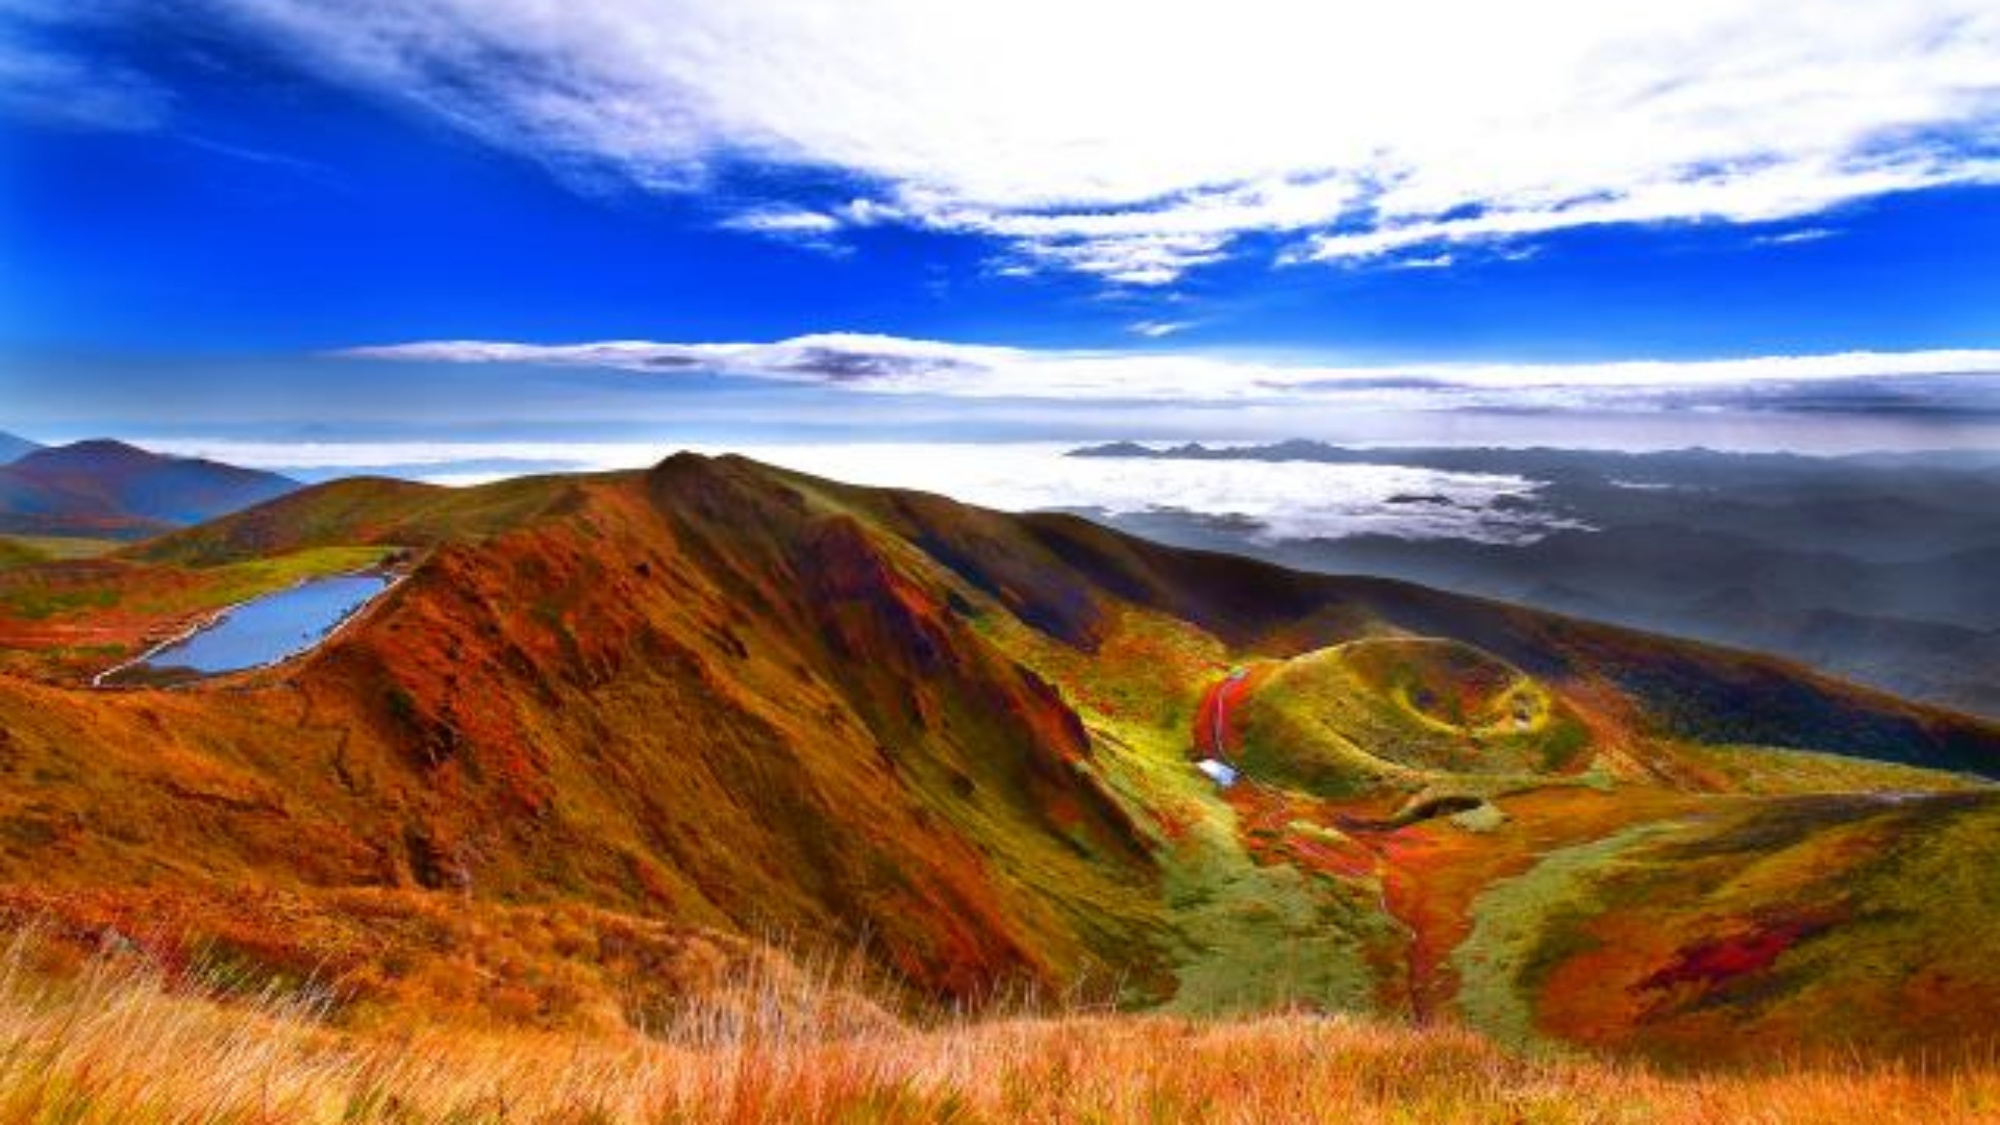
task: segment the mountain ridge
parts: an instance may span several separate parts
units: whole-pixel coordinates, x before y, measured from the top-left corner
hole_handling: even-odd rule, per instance
[[[1522,608],[1501,600],[1445,592],[1399,579],[1315,574],[1233,554],[1161,546],[1065,513],[1001,513],[918,491],[857,488],[727,455],[712,459],[678,453],[650,473],[695,472],[702,466],[794,482],[854,498],[889,496],[885,514],[903,535],[944,566],[987,591],[1014,590],[1022,618],[1073,643],[1089,640],[1091,620],[1082,603],[1058,593],[1041,593],[1017,575],[1018,561],[997,567],[928,514],[976,513],[981,520],[1016,524],[1056,559],[1086,572],[1121,597],[1157,608],[1166,605],[1237,643],[1263,640],[1334,602],[1342,591],[1371,595],[1386,605],[1402,598],[1420,623],[1433,626],[1456,615],[1469,622],[1544,619],[1577,627],[1614,650],[1622,643],[1709,654],[1764,674],[1832,682],[1807,666],[1776,657]],[[217,563],[274,550],[295,550],[342,541],[426,541],[433,533],[419,526],[439,504],[461,514],[449,522],[453,533],[490,535],[512,520],[555,511],[569,482],[636,480],[636,471],[592,475],[523,478],[477,489],[482,503],[466,504],[454,490],[372,478],[335,482],[131,548],[128,557],[151,561]],[[1890,692],[1844,683],[1840,690],[1901,705]],[[303,525],[317,529],[310,535],[279,535],[272,528]],[[1950,715],[1949,709],[1913,705],[1910,714]],[[1199,586],[1176,585],[1175,577],[1204,572]],[[1315,639],[1310,632],[1282,642],[1307,646]]]

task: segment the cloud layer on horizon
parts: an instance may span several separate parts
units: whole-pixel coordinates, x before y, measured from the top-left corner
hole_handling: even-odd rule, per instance
[[[1209,462],[1068,457],[1062,444],[877,442],[712,444],[663,442],[583,443],[534,442],[472,443],[430,442],[312,443],[146,437],[140,443],[151,450],[291,473],[316,481],[364,470],[458,487],[539,471],[603,471],[645,468],[682,449],[711,456],[730,453],[852,484],[905,488],[915,484],[964,502],[1011,511],[1066,509],[1113,517],[1172,512],[1246,524],[1253,539],[1291,540],[1384,534],[1416,539],[1453,538],[1490,542],[1527,542],[1573,524],[1535,502],[1540,483],[1513,475],[1452,471],[1396,464],[1271,463],[1253,460]]]
[[[1614,402],[1637,394],[1666,397],[1707,389],[1754,395],[1765,388],[1822,387],[1851,381],[1894,382],[1929,377],[2000,376],[2000,350],[1944,350],[1773,356],[1693,361],[1637,361],[1567,364],[1414,364],[1355,366],[1247,360],[1195,352],[1056,351],[938,342],[868,334],[826,333],[767,343],[682,343],[623,341],[552,345],[486,341],[435,341],[355,348],[334,354],[348,358],[422,363],[527,364],[610,369],[663,376],[717,375],[825,386],[868,393],[988,399],[1139,400],[1199,403],[1377,397],[1407,405],[1424,399],[1455,405],[1569,406],[1600,392]]]
[[[832,6],[774,0],[371,0],[178,0],[188,15],[257,39],[325,76],[532,157],[585,184],[615,176],[649,191],[703,193],[726,228],[823,248],[854,229],[891,225],[995,239],[1000,272],[1073,271],[1125,286],[1158,286],[1262,244],[1277,262],[1447,261],[1444,249],[1596,224],[1713,221],[1767,223],[1815,215],[1856,199],[1941,185],[2000,181],[2000,10],[1988,0],[1701,1],[1660,6],[1541,0],[1491,5],[1437,0],[1342,6],[1280,0],[1164,5],[1141,2],[859,0]],[[58,11],[52,0],[8,0],[5,10]]]

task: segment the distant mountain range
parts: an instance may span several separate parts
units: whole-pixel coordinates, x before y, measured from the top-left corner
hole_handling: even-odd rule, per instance
[[[194,524],[284,495],[300,487],[298,483],[280,475],[198,459],[163,456],[117,441],[93,440],[43,449],[20,439],[0,439],[0,459],[8,449],[20,449],[17,457],[0,466],[0,533],[85,536],[137,539]]]
[[[2000,461],[1987,454],[1889,454],[1834,458],[1689,450],[1639,454],[1580,450],[1459,448],[1362,449],[1291,440],[1262,447],[1152,449],[1128,442],[1077,450],[1078,457],[1388,464],[1522,477],[1540,484],[1535,493],[1506,502],[1533,504],[1551,520],[1580,524],[1525,544],[1367,534],[1337,539],[1282,539],[1251,521],[1167,510],[1104,518],[1115,526],[1170,544],[1227,550],[1316,571],[1394,577],[1652,630],[1778,653],[1897,692],[1991,715],[2000,713]],[[1446,496],[1400,497],[1412,508],[1453,503]]]

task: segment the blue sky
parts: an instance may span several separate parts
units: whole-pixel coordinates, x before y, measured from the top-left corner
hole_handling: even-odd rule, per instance
[[[678,425],[696,437],[762,424],[813,434],[891,424],[926,432],[1099,432],[1109,402],[1161,432],[1269,431],[1291,401],[1411,376],[1478,393],[1446,405],[1497,410],[1502,386],[1549,387],[1527,405],[1604,405],[1638,387],[1649,404],[1687,383],[1714,397],[1769,383],[1993,371],[2000,337],[2000,19],[1989,4],[1731,4],[1647,15],[1544,0],[1506,6],[1413,3],[1406,14],[1360,15],[1283,2],[1206,6],[864,3],[462,0],[167,0],[163,3],[0,0],[0,425],[62,434],[102,426],[526,429]],[[659,345],[643,366],[586,352],[351,351],[450,340],[550,346],[637,340]],[[821,334],[811,352],[707,353],[714,344],[769,345]],[[1929,362],[1825,360],[1847,352],[1952,354]],[[1098,425],[1065,425],[1067,400],[1100,404]],[[1673,365],[1760,357],[1783,362],[1722,370]]]

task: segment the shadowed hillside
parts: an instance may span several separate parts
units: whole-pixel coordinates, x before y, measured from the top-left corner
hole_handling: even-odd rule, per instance
[[[854,489],[727,458],[681,456],[643,473],[529,479],[459,491],[367,480],[325,485],[95,561],[32,563],[8,572],[17,590],[88,580],[138,628],[171,629],[205,590],[273,588],[306,569],[411,549],[413,572],[333,641],[288,664],[173,690],[88,691],[60,674],[0,679],[0,907],[16,922],[39,918],[80,953],[134,939],[177,964],[223,965],[247,983],[322,979],[349,1023],[425,1011],[544,1026],[622,1026],[636,1018],[620,982],[634,940],[606,936],[644,920],[679,943],[784,940],[809,952],[858,950],[901,996],[979,1001],[1021,986],[1188,1012],[1304,1007],[1461,1015],[1523,1044],[1584,1040],[1660,1054],[1755,1023],[1774,979],[1894,1010],[1899,980],[1839,974],[1841,942],[1901,964],[1998,903],[1897,898],[1893,925],[1856,903],[1768,923],[1801,886],[1888,885],[1907,856],[1977,870],[1999,856],[1992,795],[1952,770],[2000,774],[2000,732],[1979,721],[1872,693],[1782,663],[1390,582],[1302,575],[1255,562],[1153,546],[1066,516],[1006,516],[923,494]],[[1688,904],[1668,936],[1620,961],[1616,980],[1675,988],[1673,1005],[1617,1003],[1563,982],[1599,979],[1567,966],[1638,903],[1665,895]],[[1223,730],[1248,780],[1221,792],[1191,768],[1207,690],[1235,665],[1259,669]],[[1756,1024],[1804,1048],[1872,1038],[1897,1051],[1930,1049],[1983,1029],[1841,1019],[1813,1026]],[[1781,838],[1797,860],[1792,880],[1731,888],[1727,917],[1703,913],[1725,861],[1675,863]],[[1960,792],[1906,804],[1813,806],[1792,795],[1837,789]],[[1291,736],[1258,749],[1271,707],[1351,759]],[[1749,941],[1755,952],[1718,975],[1703,943]],[[1994,977],[1968,961],[1959,989],[2000,1000]],[[60,603],[46,619],[82,627],[105,609]],[[1738,938],[1737,920],[1781,927],[1782,939]]]
[[[1977,451],[1823,457],[1694,449],[1640,453],[1542,448],[1350,448],[1297,440],[1247,447],[1105,445],[1074,451],[1086,466],[1106,458],[1267,465],[1275,478],[1309,465],[1389,466],[1514,477],[1528,487],[1481,508],[1478,499],[1411,491],[1388,499],[1385,525],[1294,537],[1247,519],[1169,510],[1099,515],[1111,525],[1175,545],[1227,550],[1306,570],[1387,576],[1638,628],[1777,653],[1893,692],[1987,715],[2000,714],[2000,477],[1992,457]],[[1533,531],[1524,536],[1467,533],[1484,522]],[[1445,519],[1445,532],[1422,531],[1427,519]]]

